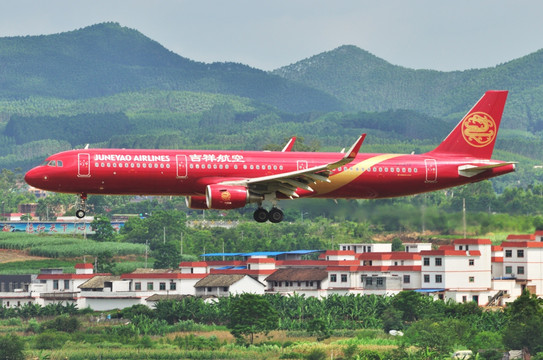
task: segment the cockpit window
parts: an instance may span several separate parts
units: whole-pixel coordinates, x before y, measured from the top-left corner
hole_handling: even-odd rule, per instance
[[[56,166],[56,162],[55,160],[51,160],[47,165],[50,166],[56,167],[54,166]]]

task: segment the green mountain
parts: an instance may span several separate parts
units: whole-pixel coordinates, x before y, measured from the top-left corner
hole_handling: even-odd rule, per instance
[[[123,92],[153,89],[158,90],[180,90],[238,95],[252,99],[288,112],[323,111],[341,110],[345,107],[334,97],[312,88],[248,66],[232,63],[220,63],[206,64],[190,60],[179,56],[138,32],[115,23],[103,23],[78,30],[52,35],[0,38],[0,98],[17,99],[36,96],[76,99],[108,96]]]
[[[508,89],[510,93],[504,116],[503,127],[534,131],[543,130],[543,65],[543,50],[492,68],[447,72],[427,70],[415,70],[393,65],[369,53],[354,46],[343,46],[334,50],[319,54],[291,65],[272,71],[277,75],[323,91],[338,98],[352,109],[363,111],[385,111],[391,109],[409,109],[440,117],[448,117],[456,122],[488,89]]]

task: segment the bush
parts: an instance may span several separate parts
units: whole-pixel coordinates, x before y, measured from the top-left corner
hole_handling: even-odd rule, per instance
[[[307,354],[305,358],[308,360],[325,360],[327,357],[326,353],[324,350],[320,349],[315,349],[313,350]]]
[[[77,317],[65,315],[61,315],[52,320],[42,323],[41,328],[42,331],[51,330],[67,332],[72,333],[76,331],[81,327],[81,323]]]
[[[69,336],[65,333],[54,331],[46,331],[36,336],[35,341],[35,348],[42,350],[50,350],[59,349],[69,340]]]
[[[25,357],[23,353],[24,347],[24,343],[22,339],[14,334],[10,334],[2,337],[0,337],[0,358],[7,360],[24,360]]]

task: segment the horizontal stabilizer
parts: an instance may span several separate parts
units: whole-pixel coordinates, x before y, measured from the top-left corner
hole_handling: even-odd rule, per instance
[[[502,162],[504,163],[499,163],[483,165],[478,166],[472,165],[463,165],[458,167],[458,172],[460,176],[468,177],[472,177],[481,173],[487,170],[500,167],[511,165],[515,165],[517,163],[515,162]]]

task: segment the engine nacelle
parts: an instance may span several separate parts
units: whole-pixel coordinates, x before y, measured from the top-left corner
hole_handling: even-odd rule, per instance
[[[209,209],[207,206],[206,197],[204,196],[187,196],[185,199],[186,204],[188,208],[194,209],[205,210]]]
[[[251,194],[247,188],[243,186],[227,186],[216,184],[206,186],[206,204],[209,209],[231,209],[244,207],[247,203],[261,201],[262,197]]]

